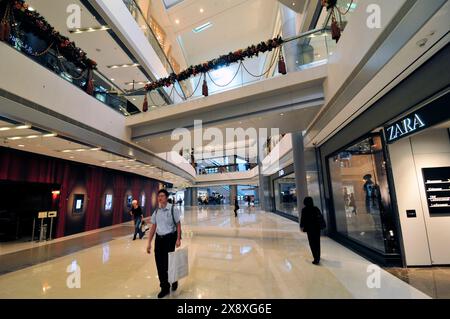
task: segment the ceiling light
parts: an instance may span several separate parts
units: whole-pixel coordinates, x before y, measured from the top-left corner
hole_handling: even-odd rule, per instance
[[[280,116],[284,116],[284,113],[281,113]]]
[[[180,20],[176,19],[175,22],[176,24],[180,24]]]
[[[18,125],[20,126],[16,126],[15,129],[29,129],[32,127],[29,125]]]
[[[36,135],[30,135],[25,137],[28,139],[32,139],[37,138],[40,136]]]
[[[137,67],[141,65],[137,63],[129,63],[131,64],[126,64],[110,65],[106,67],[112,69],[120,68]]]
[[[112,81],[115,81],[115,79],[113,78],[109,79]]]
[[[144,85],[148,83],[147,81],[141,81],[137,82],[126,82],[125,85]]]
[[[0,131],[7,131],[12,129],[9,127],[2,127],[1,126]]]
[[[201,7],[199,11],[201,12],[199,13],[204,13],[204,9],[202,8]]]
[[[73,156],[68,157],[71,159],[72,159],[76,158]]]
[[[74,151],[79,152],[83,152],[87,150],[85,149],[77,149]]]
[[[195,33],[199,33],[211,27],[212,25],[211,21],[201,25],[193,29],[194,34]]]
[[[69,32],[72,33],[78,34],[86,32],[104,31],[111,29],[109,27],[105,25],[100,25],[102,26],[98,26],[86,28],[80,28],[70,29]]]
[[[89,150],[94,151],[99,151],[102,149],[100,148],[92,148]]]
[[[51,133],[43,135],[43,137],[55,137],[58,135],[55,133]]]
[[[18,147],[25,147],[25,145],[21,144],[19,144]]]

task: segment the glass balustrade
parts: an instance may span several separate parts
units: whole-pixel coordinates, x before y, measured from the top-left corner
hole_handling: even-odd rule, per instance
[[[186,92],[181,91],[178,85],[168,91],[172,99],[176,96],[185,100],[191,100],[203,97],[202,88],[205,79],[207,83],[209,96],[215,94],[242,87],[266,79],[281,76],[278,72],[278,64],[280,51],[279,49],[264,53],[256,57],[215,70],[209,72],[205,74],[199,74],[181,83],[187,87],[192,88]],[[282,46],[282,53],[285,60],[288,72],[295,72],[318,66],[327,63],[329,56],[332,55],[336,47],[336,42],[331,38],[331,34],[328,28],[315,30],[284,40],[286,41]]]
[[[46,43],[32,34],[16,28],[6,43],[33,60],[37,63],[58,75],[80,89],[84,90],[88,79],[88,72],[77,68],[73,63],[69,62],[52,47],[48,49]],[[97,70],[93,70],[94,92],[93,96],[98,100],[126,116],[132,115],[140,112],[136,106],[126,99],[121,91]]]

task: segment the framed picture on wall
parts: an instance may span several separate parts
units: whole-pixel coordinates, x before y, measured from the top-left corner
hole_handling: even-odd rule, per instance
[[[128,209],[129,208],[131,208],[133,199],[132,195],[127,195],[127,201],[126,201]]]
[[[82,213],[83,211],[85,195],[83,194],[75,194],[74,197],[73,207],[72,212],[76,214]]]
[[[144,193],[142,193],[141,196],[141,207],[145,207],[145,205],[146,197]]]
[[[105,201],[105,211],[111,211],[112,209],[112,205],[113,195],[111,194],[106,194]]]

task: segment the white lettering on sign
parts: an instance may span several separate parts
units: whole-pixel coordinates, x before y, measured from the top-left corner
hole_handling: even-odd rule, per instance
[[[408,117],[397,123],[387,128],[388,137],[389,141],[392,141],[397,139],[403,136],[411,133],[417,130],[426,126],[424,122],[420,117],[418,114],[414,114],[414,116],[412,117]]]

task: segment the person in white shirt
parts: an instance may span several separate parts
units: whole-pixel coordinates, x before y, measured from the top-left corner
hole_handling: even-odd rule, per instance
[[[150,230],[147,252],[149,255],[151,252],[153,238],[156,232],[155,245],[155,258],[161,290],[157,298],[162,298],[170,293],[170,287],[174,292],[178,287],[178,282],[173,283],[171,287],[168,281],[168,254],[181,246],[181,233],[180,212],[175,206],[175,204],[169,204],[168,201],[169,193],[164,188],[158,192],[158,200],[159,208],[155,210],[151,217],[151,222],[152,226]]]

